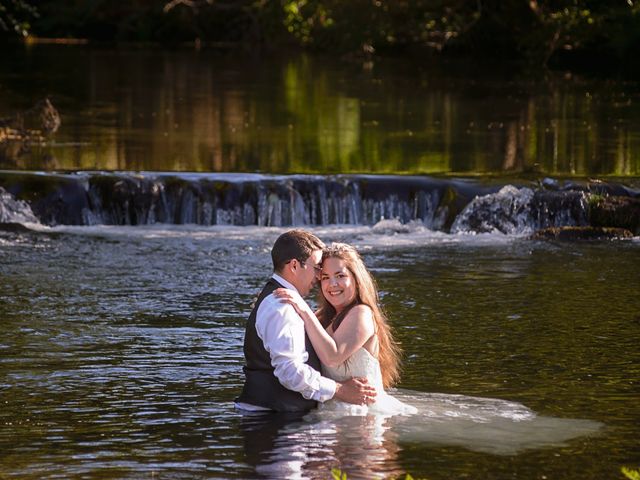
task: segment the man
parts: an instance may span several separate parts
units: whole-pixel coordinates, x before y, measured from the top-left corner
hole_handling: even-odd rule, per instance
[[[283,287],[295,290],[302,296],[306,296],[317,281],[324,245],[316,236],[303,230],[291,230],[281,235],[275,242],[271,254],[275,272],[260,294],[247,323],[244,342],[245,368],[245,383],[241,394],[236,400],[236,406],[241,409],[253,411],[304,412],[316,407],[318,402],[323,402],[333,398],[356,404],[373,403],[376,395],[375,389],[364,379],[354,379],[344,382],[336,382],[319,374],[320,362],[304,330],[304,323],[291,305],[281,302],[271,294],[275,289]]]

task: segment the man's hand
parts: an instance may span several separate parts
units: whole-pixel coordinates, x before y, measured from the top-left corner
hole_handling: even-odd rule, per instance
[[[376,398],[377,393],[374,387],[369,384],[366,378],[356,377],[344,382],[337,382],[336,392],[333,398],[349,403],[361,405],[374,403]]]

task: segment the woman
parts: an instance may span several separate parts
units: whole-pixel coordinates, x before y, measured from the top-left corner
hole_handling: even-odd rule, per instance
[[[379,306],[378,294],[374,279],[365,266],[360,256],[354,248],[346,244],[333,243],[323,254],[320,282],[319,310],[314,314],[304,300],[295,292],[285,289],[275,290],[276,296],[293,305],[305,323],[305,329],[322,363],[324,375],[340,382],[353,377],[367,377],[377,391],[376,403],[366,406],[353,405],[334,400],[324,403],[321,408],[352,414],[380,413],[385,414],[416,414],[416,409],[399,401],[386,393],[385,389],[396,383],[399,377],[399,348],[393,338],[385,316]]]

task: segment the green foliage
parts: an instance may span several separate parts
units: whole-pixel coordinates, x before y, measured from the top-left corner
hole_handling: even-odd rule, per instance
[[[40,0],[36,11],[33,0],[1,0],[0,5],[0,28],[24,36],[31,30],[38,36],[61,37],[79,37],[103,41],[147,41],[172,43],[198,40],[204,42],[235,42],[255,48],[293,43],[302,47],[337,53],[353,53],[368,56],[376,52],[414,50],[418,49],[491,58],[523,59],[538,65],[579,52],[599,52],[601,58],[612,58],[621,63],[631,60],[640,47],[640,1],[598,2],[594,0],[485,0],[478,2],[459,0],[272,0],[169,0],[153,2],[146,0]]]
[[[621,472],[630,480],[640,480],[640,469],[636,470],[631,469],[626,467],[621,467]]]
[[[348,480],[347,478],[347,474],[336,468],[331,469],[332,480]],[[410,474],[406,473],[403,477],[397,477],[397,479],[395,480],[415,480]],[[421,480],[419,479],[415,479],[416,480]]]
[[[452,10],[445,12],[444,2],[409,1],[401,2],[393,0],[352,0],[348,2],[337,0],[293,0],[285,3],[286,14],[284,21],[288,32],[301,44],[319,49],[371,53],[376,50],[385,50],[403,48],[412,45],[421,45],[441,49],[446,39],[454,35],[458,24],[467,20],[457,12]],[[477,11],[472,9],[468,14],[473,18]]]
[[[621,472],[630,480],[640,480],[640,470],[635,470],[625,467],[621,467]],[[332,480],[347,480],[347,474],[336,468],[331,469]],[[403,480],[414,480],[414,479],[410,474],[406,474]],[[416,480],[420,479],[415,479]]]
[[[0,3],[0,29],[6,32],[11,32],[22,37],[26,37],[29,33],[31,27],[29,20],[38,16],[37,9],[24,0],[2,0]]]
[[[587,201],[590,207],[593,206],[598,206],[603,200],[604,202],[604,196],[599,194],[589,194],[587,198]]]
[[[523,2],[518,0],[471,2],[459,0],[415,0],[399,2],[395,0],[292,0],[283,2],[285,27],[294,40],[303,46],[318,49],[369,53],[418,47],[438,51],[480,54],[516,59],[521,58],[540,64],[548,62],[551,57],[560,53],[595,49],[612,51],[621,59],[640,44],[640,7],[632,1],[611,4],[591,0],[537,1]]]
[[[345,472],[344,474],[340,469],[334,468],[331,470],[332,478],[334,480],[347,480],[347,476]]]
[[[544,37],[541,43],[546,50],[545,55],[545,61],[553,54],[584,50],[608,50],[621,57],[625,55],[627,50],[637,46],[639,38],[637,30],[640,25],[639,7],[631,1],[615,3],[589,1],[567,0],[563,2],[538,2],[534,11],[540,22]],[[530,39],[535,42],[535,36]]]

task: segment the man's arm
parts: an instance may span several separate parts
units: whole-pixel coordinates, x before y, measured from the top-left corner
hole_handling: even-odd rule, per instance
[[[263,300],[258,310],[256,320],[256,330],[270,356],[275,375],[283,386],[287,389],[301,393],[304,398],[311,399],[322,402],[329,400],[336,394],[337,382],[325,377],[306,363],[308,356],[305,345],[304,323],[291,306],[282,303],[270,296]]]
[[[304,322],[292,306],[283,303],[271,296],[264,299],[258,310],[256,320],[256,330],[270,356],[275,375],[285,388],[301,393],[305,398],[323,402],[333,398],[349,403],[358,404],[369,404],[375,401],[376,393],[375,388],[369,384],[367,378],[354,378],[344,382],[337,382],[325,377],[306,363],[308,359],[305,342]]]

